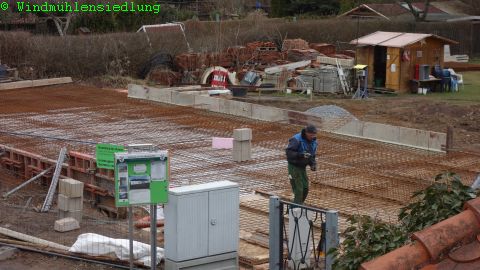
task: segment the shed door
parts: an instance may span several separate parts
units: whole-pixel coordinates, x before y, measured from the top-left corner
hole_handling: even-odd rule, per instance
[[[232,188],[215,191],[209,191],[209,256],[235,251],[238,249],[239,229],[239,193],[238,188]]]
[[[377,87],[384,87],[386,82],[386,75],[387,53],[387,47],[381,46],[375,46],[374,49],[374,70],[373,68],[374,76],[374,86]]]
[[[401,60],[400,53],[400,48],[390,48],[390,46],[387,50],[387,54],[386,79],[386,88],[398,91],[400,87],[400,79],[401,75],[400,64],[401,63],[400,58]]]

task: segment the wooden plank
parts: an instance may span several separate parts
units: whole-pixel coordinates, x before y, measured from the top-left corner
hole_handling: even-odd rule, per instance
[[[299,68],[307,66],[311,64],[311,60],[307,60],[305,61],[301,61],[283,65],[267,68],[265,69],[265,73],[270,74],[278,73],[285,69],[290,71]]]
[[[61,250],[65,250],[68,251],[69,247],[62,245],[49,241],[32,236],[14,231],[6,228],[0,227],[0,234],[8,236],[17,239],[31,243],[37,244],[57,249]]]
[[[39,80],[29,80],[13,82],[5,83],[1,83],[0,86],[0,90],[8,90],[26,88],[53,85],[71,83],[73,82],[71,77],[62,77],[60,78],[43,79]]]

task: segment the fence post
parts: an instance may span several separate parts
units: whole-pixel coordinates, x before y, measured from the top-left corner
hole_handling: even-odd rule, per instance
[[[331,248],[335,248],[338,247],[339,243],[338,226],[338,211],[330,210],[326,212],[326,235],[325,233],[326,239],[326,246],[325,252],[328,254],[328,253]],[[333,255],[328,255],[326,257],[326,270],[331,270],[333,265],[334,259]]]
[[[271,196],[269,202],[269,270],[280,270],[281,262],[283,255],[283,244],[281,240],[282,232],[282,225],[279,223],[282,217],[282,213],[280,207],[280,200],[278,196]]]

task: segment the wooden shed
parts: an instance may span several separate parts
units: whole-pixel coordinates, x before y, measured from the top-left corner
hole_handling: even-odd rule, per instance
[[[411,82],[415,76],[415,69],[416,65],[428,65],[432,68],[436,65],[444,66],[444,45],[449,44],[458,44],[455,41],[442,37],[431,34],[391,32],[385,32],[379,31],[351,41],[350,43],[357,46],[356,52],[357,63],[368,65],[369,69],[368,83],[369,87],[384,88],[404,93],[409,92],[411,86]]]

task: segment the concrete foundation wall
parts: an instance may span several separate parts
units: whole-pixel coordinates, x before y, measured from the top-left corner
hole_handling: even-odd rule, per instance
[[[144,99],[148,99],[148,92],[149,90],[147,86],[143,86],[139,85],[129,84],[128,87],[128,96],[129,98]]]
[[[204,91],[198,91],[192,92],[188,90],[201,89],[201,86],[195,86],[164,88],[158,88],[131,84],[128,87],[128,97],[184,106],[188,106],[220,113],[232,115],[270,122],[284,122],[293,124],[304,125],[308,123],[314,124],[328,128],[328,120],[309,114],[272,107],[225,99],[201,95]],[[435,132],[402,127],[370,122],[364,122],[357,120],[352,120],[336,130],[326,130],[330,132],[337,134],[373,140],[434,151],[443,151],[446,144],[446,134]]]
[[[252,115],[250,116],[254,119],[266,121],[277,122],[283,122],[288,120],[288,110],[281,109],[273,107],[266,106],[254,104],[252,104],[252,111],[251,109]]]
[[[191,106],[195,105],[195,96],[189,94],[173,91],[171,93],[171,103],[174,104],[182,106]]]
[[[172,103],[172,91],[168,90],[153,88],[149,88],[148,99],[152,101],[167,103]]]
[[[218,112],[220,111],[220,99],[207,96],[196,95],[195,98],[195,107],[201,109]]]
[[[369,122],[364,122],[356,120],[348,123],[332,133],[369,139],[395,144],[408,146],[433,151],[444,151],[445,149],[447,136],[446,133],[442,133],[416,129]]]

